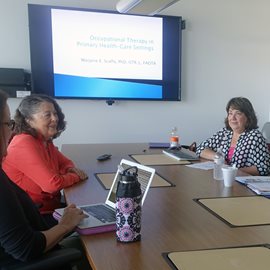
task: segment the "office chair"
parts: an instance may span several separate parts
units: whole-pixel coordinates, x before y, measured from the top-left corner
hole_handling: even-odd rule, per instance
[[[261,132],[262,132],[263,135],[266,140],[266,142],[268,146],[268,147],[270,151],[270,122],[266,122],[263,127]]]
[[[82,257],[81,252],[74,248],[62,248],[62,249],[51,251],[45,254],[41,257],[35,260],[28,262],[23,262],[16,260],[11,257],[7,259],[0,259],[0,270],[58,270],[62,269],[65,270],[72,269],[72,266],[75,266],[77,261]]]
[[[186,149],[188,149],[193,152],[196,152],[196,148],[197,146],[196,142],[194,142],[190,145],[182,145],[180,146]]]

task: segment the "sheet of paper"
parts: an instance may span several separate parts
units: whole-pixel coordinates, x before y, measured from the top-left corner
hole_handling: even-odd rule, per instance
[[[270,177],[268,176],[237,176],[236,179],[236,181],[243,183],[243,184],[256,183],[270,182]]]
[[[185,165],[192,168],[195,168],[205,170],[210,170],[214,168],[214,162],[210,161],[205,162],[197,163],[196,163],[188,165]]]
[[[260,195],[270,195],[270,181],[266,182],[258,182],[250,183],[246,186],[255,192]]]

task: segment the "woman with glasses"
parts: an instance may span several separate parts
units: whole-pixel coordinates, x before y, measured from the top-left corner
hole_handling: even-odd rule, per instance
[[[3,168],[10,179],[28,193],[33,200],[39,207],[40,212],[51,226],[57,223],[52,216],[54,209],[62,207],[60,190],[87,178],[85,172],[75,167],[74,163],[66,157],[54,146],[53,141],[58,136],[65,130],[66,124],[61,108],[53,98],[43,95],[32,95],[24,98],[21,102],[15,113],[14,119],[15,121],[14,135],[8,146],[7,155],[3,162]],[[11,128],[14,123],[8,123]]]
[[[243,171],[252,175],[268,175],[270,171],[270,157],[267,145],[265,140],[258,128],[257,123],[257,118],[251,102],[247,98],[241,97],[235,97],[228,102],[226,108],[227,115],[225,119],[225,127],[203,142],[198,146],[196,152],[200,157],[213,160],[218,149],[221,149],[226,160],[227,164],[234,164]]]
[[[36,206],[31,199],[28,194],[10,180],[1,167],[0,168],[0,251],[1,265],[4,260],[11,260],[11,258],[23,261],[30,261],[41,256],[44,253],[53,248],[61,248],[57,245],[67,233],[69,233],[86,217],[81,210],[75,207],[75,205],[69,205],[65,210],[64,214],[58,224],[51,228],[45,223]],[[7,146],[14,127],[14,121],[10,119],[10,113],[9,108],[6,102],[7,98],[6,94],[0,90],[0,163],[7,154]],[[90,269],[89,265],[86,269]]]

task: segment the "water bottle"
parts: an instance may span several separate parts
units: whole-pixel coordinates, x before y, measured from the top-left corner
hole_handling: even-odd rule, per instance
[[[171,132],[170,141],[170,149],[178,149],[179,147],[179,137],[177,133],[177,127],[174,127]]]
[[[121,171],[120,174],[120,178],[117,186],[116,197],[116,235],[117,241],[123,242],[127,243],[137,241],[141,239],[141,204],[142,194],[140,184],[137,177],[138,167],[134,166]]]
[[[222,168],[224,164],[224,157],[221,149],[219,147],[214,157],[214,163],[213,178],[217,180],[223,180]]]

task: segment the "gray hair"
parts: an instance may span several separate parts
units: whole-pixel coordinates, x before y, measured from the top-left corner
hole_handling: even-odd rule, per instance
[[[14,119],[16,124],[15,127],[15,133],[17,134],[26,133],[36,137],[37,133],[35,129],[34,129],[29,125],[27,120],[32,119],[32,116],[38,112],[41,104],[45,102],[52,103],[57,113],[58,119],[57,134],[55,134],[54,138],[58,137],[64,131],[66,127],[66,123],[64,120],[65,116],[57,102],[52,98],[46,95],[38,94],[34,94],[24,98],[21,102],[15,113]]]

